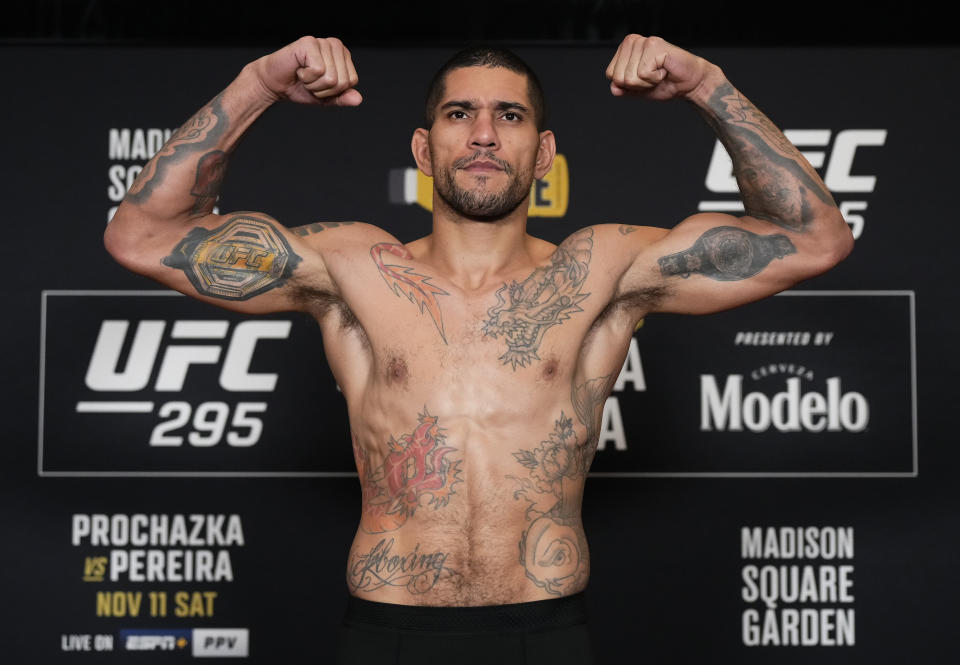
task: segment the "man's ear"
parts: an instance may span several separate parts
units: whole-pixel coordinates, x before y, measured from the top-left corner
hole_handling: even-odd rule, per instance
[[[429,135],[429,131],[423,128],[419,128],[414,131],[411,143],[412,153],[418,167],[424,174],[430,177],[433,176],[431,159],[428,140]]]
[[[543,178],[551,169],[556,152],[556,140],[552,131],[547,130],[539,133],[539,145],[535,165],[535,169],[534,174],[537,179]]]

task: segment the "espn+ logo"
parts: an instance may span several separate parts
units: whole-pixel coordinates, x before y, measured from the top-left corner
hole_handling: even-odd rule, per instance
[[[85,376],[86,387],[95,392],[128,394],[131,399],[77,401],[76,412],[85,413],[157,413],[159,421],[152,429],[149,441],[150,446],[182,446],[184,442],[197,447],[216,446],[222,442],[235,447],[248,447],[257,444],[263,432],[262,416],[267,410],[267,403],[262,401],[240,401],[232,405],[223,400],[207,400],[196,404],[183,400],[164,401],[156,410],[154,401],[135,399],[133,394],[151,390],[158,394],[183,392],[189,376],[199,366],[219,366],[217,385],[227,393],[274,392],[278,377],[276,373],[252,372],[251,368],[258,344],[263,340],[289,338],[291,321],[242,321],[232,326],[227,320],[175,320],[169,328],[169,337],[165,340],[169,322],[162,320],[142,320],[133,325],[130,320],[111,320],[102,321]]]
[[[855,160],[858,150],[868,147],[880,147],[885,145],[887,129],[848,129],[837,132],[835,137],[830,129],[804,129],[800,130],[785,130],[784,134],[800,151],[813,167],[820,172],[828,189],[835,195],[862,194],[872,193],[876,186],[876,175],[853,174]],[[714,194],[739,194],[739,189],[733,174],[732,161],[721,143],[717,139],[708,168],[705,183],[707,189]],[[868,204],[866,200],[843,200],[837,201],[841,214],[850,226],[855,239],[862,235],[866,221],[862,213],[867,210]],[[734,212],[743,211],[743,204],[738,200],[702,200],[697,208],[701,211],[719,211]],[[808,148],[829,148],[813,150]]]

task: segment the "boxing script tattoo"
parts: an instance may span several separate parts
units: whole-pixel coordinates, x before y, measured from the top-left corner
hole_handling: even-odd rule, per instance
[[[401,259],[410,260],[414,258],[404,245],[395,243],[378,243],[371,248],[371,256],[385,282],[398,297],[404,295],[413,303],[418,305],[421,314],[426,310],[431,317],[444,343],[447,343],[437,295],[450,295],[446,291],[430,283],[431,277],[415,273],[411,267],[388,263],[384,255],[392,255]]]
[[[612,386],[611,375],[583,382],[572,389],[572,401],[577,418],[586,430],[585,438],[578,439],[572,420],[562,412],[548,438],[532,449],[522,449],[513,453],[515,460],[529,471],[525,477],[506,476],[515,483],[514,499],[528,502],[525,516],[530,522],[519,541],[519,560],[528,578],[538,587],[553,595],[564,595],[582,589],[589,574],[589,554],[580,514],[584,482],[595,451],[603,404]]]
[[[483,334],[495,338],[502,335],[507,343],[507,351],[499,358],[504,365],[510,364],[515,371],[518,365],[524,368],[534,360],[540,360],[537,352],[548,329],[570,318],[571,314],[583,311],[579,304],[591,294],[580,291],[588,275],[593,242],[593,229],[588,227],[567,238],[555,251],[548,266],[537,268],[521,283],[514,281],[501,287],[496,294],[498,303],[487,310],[488,318],[483,327]]]
[[[239,213],[229,217],[226,223],[212,230],[201,227],[194,227],[162,262],[165,266],[182,270],[198,293],[215,298],[227,300],[246,300],[283,285],[290,279],[301,258],[292,250],[284,236],[267,216],[254,213]]]
[[[835,207],[833,198],[807,164],[798,151],[765,115],[728,83],[723,83],[714,93],[708,103],[711,113],[703,113],[732,158],[746,213],[795,232],[805,231],[814,217],[808,197],[809,192],[823,203]]]
[[[732,281],[746,279],[759,273],[772,261],[797,252],[789,237],[781,233],[763,236],[735,227],[722,226],[710,229],[701,235],[691,247],[683,251],[661,257],[657,260],[663,277],[678,276],[686,278],[693,274],[701,274],[716,281]]]
[[[190,193],[197,198],[192,210],[194,214],[209,213],[218,195],[227,163],[227,155],[222,151],[208,149],[217,144],[229,124],[221,105],[222,92],[193,115],[185,124],[173,132],[170,138],[145,167],[128,191],[126,199],[138,204],[146,203],[157,187],[161,186],[170,168],[198,152],[209,151],[199,157],[194,185]]]
[[[457,449],[445,445],[445,437],[438,426],[438,420],[425,409],[418,417],[418,425],[411,434],[403,434],[398,442],[392,436],[388,442],[389,451],[382,464],[375,469],[370,468],[367,454],[354,438],[353,445],[362,491],[362,511],[360,528],[370,534],[382,533],[399,529],[421,507],[431,506],[435,510],[447,505],[457,483],[462,481],[459,476],[461,460],[452,461],[447,456]]]
[[[438,551],[431,552],[421,551],[421,546],[418,542],[412,551],[404,554],[394,553],[395,539],[382,539],[368,552],[362,554],[352,553],[348,571],[348,583],[352,591],[372,592],[385,586],[404,587],[412,594],[421,594],[431,590],[442,579],[447,579],[458,574],[445,565],[450,553]]]

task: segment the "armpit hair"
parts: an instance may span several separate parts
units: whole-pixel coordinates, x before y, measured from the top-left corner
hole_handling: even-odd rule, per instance
[[[309,312],[318,322],[332,315],[338,316],[339,327],[342,332],[355,331],[366,340],[366,333],[356,316],[344,300],[338,295],[328,290],[318,288],[301,286],[297,291],[295,297],[302,310]]]
[[[669,293],[668,287],[661,285],[631,290],[616,297],[604,308],[593,322],[592,326],[598,326],[612,316],[627,316],[634,317],[638,315],[642,316],[657,307]]]

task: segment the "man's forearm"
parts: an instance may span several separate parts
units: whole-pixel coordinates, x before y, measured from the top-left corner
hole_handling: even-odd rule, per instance
[[[831,217],[836,215],[836,205],[828,189],[809,163],[773,123],[724,78],[718,68],[708,76],[690,98],[704,116],[730,155],[747,215],[768,221],[790,231],[801,232],[809,230],[819,216],[830,210]]]
[[[272,103],[273,99],[258,81],[251,67],[247,66],[231,84],[175,131],[167,142],[148,163],[130,189],[119,212],[132,208],[139,214],[158,219],[182,219],[210,214],[217,199],[230,153],[246,130]]]

